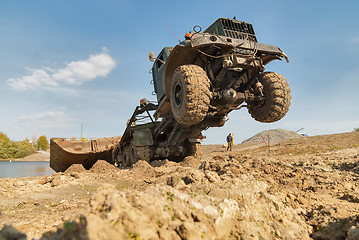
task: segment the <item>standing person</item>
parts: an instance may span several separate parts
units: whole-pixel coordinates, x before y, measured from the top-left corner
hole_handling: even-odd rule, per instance
[[[230,132],[229,135],[228,134],[226,141],[227,139],[227,152],[228,150],[232,151],[233,142],[233,138]]]

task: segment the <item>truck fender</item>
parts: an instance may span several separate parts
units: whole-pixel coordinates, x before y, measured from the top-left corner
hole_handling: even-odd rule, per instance
[[[190,46],[192,45],[183,45],[181,44],[174,47],[171,53],[166,61],[162,75],[162,82],[163,90],[164,90],[167,97],[168,98],[170,98],[170,92],[171,81],[174,73],[177,68],[182,65],[189,64],[193,64],[193,63],[197,56],[197,51]]]

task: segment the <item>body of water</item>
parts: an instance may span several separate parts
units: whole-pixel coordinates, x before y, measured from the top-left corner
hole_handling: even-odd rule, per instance
[[[13,162],[5,161],[0,161],[0,178],[26,177],[32,177],[39,176],[50,175],[55,173],[56,172],[49,167],[50,162],[48,161],[11,161]]]

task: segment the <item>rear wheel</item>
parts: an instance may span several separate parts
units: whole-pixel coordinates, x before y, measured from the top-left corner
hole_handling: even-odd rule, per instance
[[[125,165],[126,161],[126,154],[123,152],[119,152],[116,157],[116,162],[118,166],[123,167],[127,167],[125,166],[126,164]]]
[[[117,156],[118,160],[117,161],[122,167],[127,168],[125,167],[130,167],[135,163],[137,162],[137,158],[135,154],[134,149],[128,144],[124,146],[121,152],[119,152]]]
[[[135,155],[136,155],[138,160],[142,160],[148,162],[150,162],[151,158],[151,151],[149,146],[141,146],[143,147],[138,147],[134,148]]]
[[[177,68],[172,79],[171,86],[171,96],[170,96],[172,112],[177,122],[183,125],[194,125],[202,121],[206,116],[208,111],[209,105],[212,95],[210,88],[210,82],[205,71],[200,67],[196,65],[184,65]]]
[[[191,156],[196,157],[194,158],[200,159],[202,156],[203,152],[201,143],[191,143],[191,153],[190,151]]]
[[[248,111],[254,119],[260,122],[269,123],[277,121],[283,118],[289,109],[291,97],[289,85],[285,78],[281,75],[277,73],[271,72],[265,72],[260,74],[258,78],[259,82],[263,85],[263,93],[264,97],[262,100],[249,103],[248,106]]]
[[[193,156],[195,158],[199,159],[203,156],[202,155],[203,152],[201,143],[197,142],[192,142],[186,141],[185,143],[185,147],[187,152],[187,156]]]

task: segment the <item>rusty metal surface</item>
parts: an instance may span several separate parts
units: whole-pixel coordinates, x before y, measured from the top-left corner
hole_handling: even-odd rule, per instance
[[[64,171],[73,164],[81,164],[87,169],[91,168],[96,161],[100,159],[110,162],[112,161],[112,150],[115,144],[119,141],[121,137],[112,137],[108,138],[103,138],[91,140],[81,141],[71,141],[61,138],[52,138],[50,141],[50,167],[57,172],[62,172]]]

